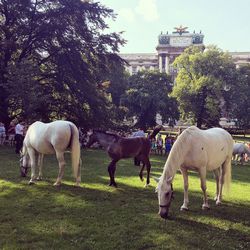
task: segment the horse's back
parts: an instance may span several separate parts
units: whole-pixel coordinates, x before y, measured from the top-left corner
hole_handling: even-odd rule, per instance
[[[212,169],[216,167],[219,167],[222,163],[226,161],[226,159],[231,159],[231,158],[233,151],[233,145],[234,143],[231,135],[225,130],[221,128],[210,128],[212,129],[204,130],[203,132],[206,139],[206,150],[208,157],[208,163],[207,170]]]
[[[150,142],[147,138],[143,137],[125,138],[121,137],[118,141],[112,144],[109,150],[111,150],[121,157],[121,158],[125,158],[134,157],[140,155],[146,155],[148,156],[150,152],[150,148],[151,148]]]
[[[45,154],[51,154],[55,153],[55,150],[59,150],[62,151],[66,149],[69,144],[71,134],[71,130],[70,126],[76,126],[72,123],[67,121],[56,121],[49,123],[43,123],[39,121],[37,121],[30,125],[30,126],[25,137],[24,141],[27,147],[31,147],[35,149],[36,151]]]
[[[235,143],[233,148],[233,152],[234,156],[236,154],[241,154],[245,153],[246,149],[246,148],[245,144],[241,143]]]
[[[227,158],[232,156],[233,146],[233,140],[231,136],[228,132],[223,129],[219,128],[213,128],[206,130],[201,130],[196,127],[192,126],[193,127],[188,128],[183,136],[186,137],[186,147],[188,148],[187,153],[186,159],[187,157],[186,163],[198,168],[201,167],[198,165],[205,165],[208,170],[212,170],[219,167]]]

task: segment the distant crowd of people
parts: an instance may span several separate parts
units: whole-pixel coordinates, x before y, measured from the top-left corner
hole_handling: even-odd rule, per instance
[[[151,152],[160,155],[164,155],[168,156],[171,150],[175,140],[175,137],[174,137],[170,135],[166,135],[165,139],[163,141],[163,138],[161,134],[158,134],[158,135],[155,140],[154,137],[151,141]]]
[[[13,121],[11,122],[7,131],[6,130],[4,125],[1,121],[0,124],[0,145],[5,145],[3,144],[7,143],[11,146],[14,146],[15,144],[15,150],[16,154],[19,154],[22,148],[24,138],[27,127],[25,123],[25,122],[20,120],[20,121],[16,123]]]
[[[0,124],[0,145],[7,144],[13,146],[15,145],[15,150],[16,154],[19,154],[22,147],[25,134],[27,130],[28,126],[24,121],[21,120],[17,122],[12,121],[9,126],[7,132],[4,125],[1,121]],[[162,136],[163,135],[159,133],[157,137],[152,139],[151,140],[151,152],[155,154],[162,155],[166,155],[168,156],[170,152],[175,139],[173,136],[167,135],[164,141]],[[140,128],[135,131],[132,132],[132,130],[127,132],[115,132],[118,134],[123,137],[146,137],[146,132],[145,134],[144,128]],[[83,147],[84,147],[86,141],[88,136],[84,133],[83,133],[81,128],[79,128],[79,130],[80,140]],[[140,164],[135,158],[135,165],[139,165]]]

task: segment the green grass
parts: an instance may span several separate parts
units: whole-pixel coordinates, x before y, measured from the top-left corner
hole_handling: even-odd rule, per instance
[[[233,179],[230,194],[225,197],[225,202],[220,207],[216,207],[213,198],[215,190],[215,183],[211,175],[208,176],[208,189],[211,209],[207,211],[201,211],[202,199],[199,179],[196,173],[190,173],[190,212],[180,212],[183,198],[183,184],[181,175],[177,174],[174,181],[175,198],[170,209],[171,220],[163,221],[158,214],[158,200],[154,191],[156,183],[151,179],[152,186],[144,189],[144,183],[139,180],[137,167],[133,166],[132,159],[119,161],[116,175],[117,189],[108,186],[108,179],[107,167],[109,159],[103,151],[87,150],[82,152],[84,168],[82,172],[82,183],[80,188],[73,187],[74,179],[72,178],[69,155],[67,154],[67,164],[62,186],[58,189],[52,185],[56,178],[58,170],[57,163],[54,156],[46,156],[44,170],[45,179],[32,186],[27,185],[29,178],[19,178],[18,158],[14,153],[13,148],[0,147],[0,249],[129,249],[250,249],[250,165],[239,167],[233,166]],[[151,155],[152,174],[160,176],[165,162],[165,157]]]

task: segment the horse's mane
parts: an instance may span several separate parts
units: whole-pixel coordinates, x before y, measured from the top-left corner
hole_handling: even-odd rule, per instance
[[[162,125],[158,125],[158,127],[157,125],[149,136],[149,139],[155,138],[155,136],[159,133],[162,128],[163,130],[163,126]]]
[[[199,133],[199,129],[197,127],[193,126],[191,126],[183,131],[177,138],[177,139],[174,143],[164,168],[165,172],[167,170],[166,168],[171,171],[175,171],[174,170],[173,168],[177,167],[179,161],[184,157],[183,155],[185,151],[186,147],[188,147],[188,146],[190,142],[190,136],[196,135],[198,131]]]

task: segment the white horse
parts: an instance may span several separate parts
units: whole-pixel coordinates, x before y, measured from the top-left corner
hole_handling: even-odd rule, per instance
[[[250,149],[243,143],[235,143],[233,149],[233,160],[238,161],[239,157],[240,159],[241,164],[243,164],[245,153],[249,158],[250,156]]]
[[[231,162],[233,147],[233,140],[230,134],[226,131],[220,128],[213,128],[206,130],[201,130],[194,126],[192,126],[183,131],[183,132],[177,139],[172,148],[169,156],[165,164],[163,172],[156,189],[158,193],[159,209],[159,213],[161,217],[166,219],[173,195],[172,183],[177,170],[180,169],[182,173],[184,182],[184,202],[180,210],[188,210],[188,170],[193,170],[198,171],[201,181],[201,187],[204,196],[202,209],[208,209],[209,207],[206,189],[206,171],[214,171],[217,186],[215,199],[217,205],[221,203],[222,197],[222,189],[224,182],[228,188],[231,180]]]
[[[61,184],[61,180],[63,176],[65,166],[64,153],[68,148],[71,150],[72,166],[73,172],[76,179],[76,185],[79,186],[81,179],[81,163],[80,152],[79,133],[77,128],[72,122],[66,121],[56,121],[49,123],[43,123],[38,121],[30,125],[24,139],[23,146],[21,161],[21,168],[22,176],[26,176],[27,172],[28,165],[31,164],[31,178],[29,184],[35,184],[35,179],[40,180],[42,179],[42,175],[43,155],[48,154],[56,154],[59,166],[59,171],[57,181],[53,184],[57,186]],[[36,157],[38,156],[39,173],[36,179]]]

